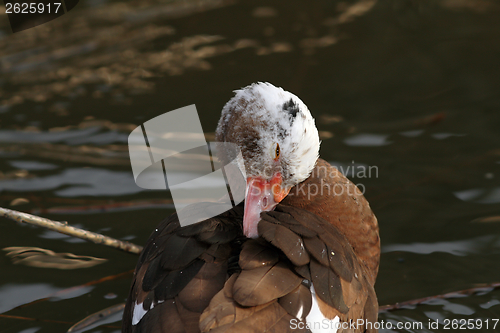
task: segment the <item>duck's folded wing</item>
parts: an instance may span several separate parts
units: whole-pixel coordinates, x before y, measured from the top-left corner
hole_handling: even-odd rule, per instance
[[[199,333],[199,317],[214,296],[222,289],[231,269],[236,263],[232,264],[230,260],[232,256],[237,258],[238,253],[234,253],[234,244],[241,235],[241,216],[243,215],[241,207],[237,207],[232,210],[206,221],[184,227],[180,227],[176,213],[163,221],[151,235],[141,255],[135,271],[132,285],[123,316],[123,332],[129,333],[148,332]]]
[[[245,242],[241,251],[239,261],[241,272],[233,275],[225,284],[224,288],[212,300],[200,319],[201,332],[223,332],[227,333],[266,332],[284,333],[289,332],[335,332],[334,328],[345,322],[357,321],[356,329],[351,332],[376,332],[361,323],[371,322],[374,327],[377,320],[378,306],[375,293],[363,263],[359,262],[345,237],[326,221],[304,210],[282,205],[278,205],[275,212],[262,213],[262,219],[259,223],[259,234],[262,238]]]

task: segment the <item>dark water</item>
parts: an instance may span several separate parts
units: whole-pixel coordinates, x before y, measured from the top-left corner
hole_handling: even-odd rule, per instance
[[[196,104],[205,132],[214,132],[221,109],[234,90],[255,81],[269,81],[297,94],[311,109],[323,138],[321,157],[343,168],[354,182],[361,185],[379,220],[383,254],[376,288],[380,305],[388,304],[476,287],[500,280],[500,4],[493,0],[391,1],[315,1],[307,4],[293,1],[206,1],[194,2],[128,1],[83,1],[69,14],[42,26],[12,35],[5,15],[0,16],[0,206],[33,213],[142,245],[159,220],[173,211],[166,192],[141,190],[132,179],[126,144],[128,135],[137,125],[160,114],[190,104]],[[37,247],[52,251],[108,259],[92,267],[65,270],[14,264],[3,250],[0,256],[0,332],[64,332],[73,324],[92,313],[126,300],[131,276],[126,274],[106,281],[90,282],[129,271],[136,264],[136,256],[1,218],[0,247]],[[421,305],[379,315],[386,322],[422,322],[423,329],[392,329],[396,332],[445,332],[446,319],[482,319],[481,331],[494,332],[492,319],[500,318],[500,291],[485,289],[473,295],[444,300],[434,299]],[[89,330],[93,332],[118,332],[120,323],[115,316],[111,323]],[[429,328],[429,320],[441,322],[439,329]],[[114,203],[134,203],[133,207],[109,206]]]

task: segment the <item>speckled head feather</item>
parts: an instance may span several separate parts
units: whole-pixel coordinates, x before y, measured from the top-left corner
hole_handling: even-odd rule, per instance
[[[238,161],[241,170],[245,172],[247,177],[254,177],[259,176],[265,179],[270,179],[276,171],[280,171],[283,176],[283,185],[290,188],[308,178],[318,158],[320,141],[318,133],[314,120],[305,104],[295,95],[271,84],[258,82],[236,91],[235,96],[224,106],[216,132],[216,141],[223,142],[231,142],[237,144],[242,153],[244,161]],[[279,145],[279,162],[277,166],[276,151],[277,145]],[[224,161],[224,156],[218,156]]]

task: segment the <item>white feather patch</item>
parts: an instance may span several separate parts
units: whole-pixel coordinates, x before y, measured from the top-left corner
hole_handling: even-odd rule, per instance
[[[134,306],[133,312],[132,325],[137,325],[142,318],[149,310],[145,310],[143,307],[143,303],[136,303]],[[152,303],[150,309],[153,308]]]
[[[149,310],[144,310],[143,303],[135,303],[133,311],[132,325],[137,325],[144,316],[148,311],[154,308],[155,305],[160,304],[164,302],[164,300],[159,300],[155,303],[157,304],[152,303]]]
[[[312,306],[310,311],[306,318],[307,327],[310,329],[312,333],[336,333],[340,320],[338,316],[331,320],[327,318],[322,314],[318,304],[315,291],[312,284],[310,289],[312,296]]]

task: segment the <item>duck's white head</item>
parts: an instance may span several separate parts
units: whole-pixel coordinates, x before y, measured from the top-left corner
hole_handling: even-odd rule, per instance
[[[252,238],[258,237],[257,225],[260,220],[260,213],[272,210],[289,192],[291,188],[308,178],[312,171],[318,158],[320,141],[318,133],[314,120],[305,104],[295,95],[271,84],[258,82],[236,91],[235,95],[223,108],[216,132],[216,141],[233,143],[238,146],[242,154],[243,160],[237,161],[239,166],[247,178],[243,227],[246,236]],[[219,156],[223,161],[225,156]]]

